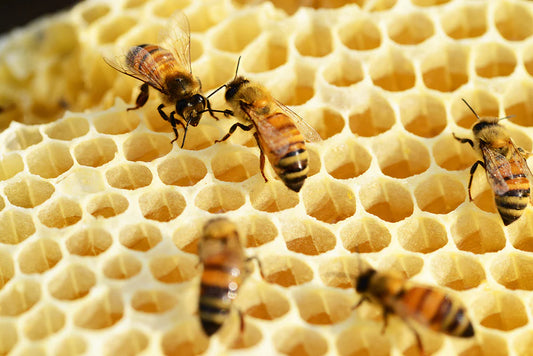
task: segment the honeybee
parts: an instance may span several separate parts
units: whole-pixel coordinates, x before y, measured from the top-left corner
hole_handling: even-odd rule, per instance
[[[209,221],[205,224],[202,237],[199,242],[198,249],[200,261],[203,265],[204,270],[201,276],[201,283],[199,305],[199,311],[201,324],[206,335],[210,336],[217,332],[229,315],[233,301],[237,295],[238,289],[248,275],[247,260],[236,227],[233,223],[224,218],[218,218]],[[241,330],[243,326],[242,313],[239,313],[241,320]]]
[[[183,147],[189,125],[196,127],[199,123],[203,112],[208,112],[214,118],[218,120],[214,113],[220,111],[212,109],[208,99],[201,92],[201,84],[200,79],[192,75],[190,47],[190,30],[188,21],[185,15],[180,13],[172,23],[172,31],[164,35],[167,48],[152,44],[143,44],[131,47],[125,56],[113,58],[104,58],[105,62],[118,71],[143,82],[136,100],[136,106],[127,110],[135,110],[144,106],[149,97],[149,86],[160,92],[163,102],[157,109],[161,117],[170,123],[176,137],[170,142],[172,143],[178,139],[177,128],[179,124],[184,130],[183,140],[181,146]],[[174,105],[175,109],[168,116],[162,109],[167,105]],[[177,114],[184,122],[178,119]],[[227,116],[227,112],[222,112]]]
[[[265,155],[267,156],[276,173],[288,188],[298,193],[306,179],[309,168],[308,161],[309,156],[305,144],[304,139],[311,142],[321,141],[319,134],[298,115],[272,97],[268,90],[260,84],[251,81],[241,76],[236,77],[226,85],[225,99],[232,109],[234,116],[252,124],[235,123],[225,136],[214,142],[222,142],[229,138],[237,128],[247,131],[255,129],[254,136],[260,149],[260,163],[261,173],[266,183],[267,179],[264,173]]]
[[[415,334],[418,348],[423,354],[423,349],[420,336],[410,323],[411,320],[427,327],[434,331],[457,337],[467,338],[474,336],[474,329],[466,314],[466,310],[457,299],[439,289],[413,283],[408,281],[396,274],[379,272],[371,268],[358,275],[356,282],[356,291],[363,295],[356,307],[367,301],[380,305],[383,309],[384,327],[385,331],[389,314],[394,314],[400,317]]]
[[[508,118],[480,118],[470,105],[462,99],[478,120],[472,128],[474,139],[460,138],[453,134],[454,138],[463,143],[467,143],[482,155],[483,161],[479,160],[475,162],[470,171],[470,177],[468,185],[469,198],[472,200],[470,191],[474,173],[479,165],[485,168],[487,178],[495,195],[495,203],[504,225],[509,225],[520,217],[527,206],[530,195],[530,187],[533,177],[525,159],[530,155],[521,148],[516,146],[504,127],[500,125],[499,121]]]

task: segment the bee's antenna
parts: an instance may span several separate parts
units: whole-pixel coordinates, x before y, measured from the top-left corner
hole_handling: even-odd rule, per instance
[[[512,118],[516,116],[517,115],[512,114],[514,115],[510,115],[500,118],[499,121]]]
[[[211,93],[206,97],[208,99],[209,98],[217,92],[223,88],[227,87],[227,85],[225,84],[221,86]]]
[[[236,68],[235,75],[234,79],[237,78],[238,71],[240,63],[241,57],[242,56],[239,56]]]
[[[480,119],[480,118],[476,112],[474,110],[467,102],[463,97],[462,99],[461,99],[474,114],[479,121]]]

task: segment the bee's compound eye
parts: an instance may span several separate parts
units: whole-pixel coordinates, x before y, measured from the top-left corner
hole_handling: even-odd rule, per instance
[[[206,101],[204,97],[200,94],[196,94],[191,98],[191,102],[192,106],[196,106],[200,105],[201,106],[200,110],[202,110],[204,109],[206,104],[205,103]]]

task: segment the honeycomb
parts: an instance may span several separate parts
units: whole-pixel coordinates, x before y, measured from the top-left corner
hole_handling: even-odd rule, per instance
[[[292,355],[418,355],[414,335],[399,318],[392,318],[383,335],[381,310],[369,304],[352,311],[358,300],[353,283],[362,265],[399,272],[415,281],[444,289],[465,303],[477,336],[462,340],[419,329],[427,355],[533,355],[533,209],[527,208],[522,218],[505,228],[495,209],[492,192],[483,173],[475,174],[470,203],[467,192],[469,168],[477,158],[473,149],[454,140],[452,132],[467,138],[475,118],[461,100],[465,98],[481,116],[514,116],[503,123],[519,146],[533,150],[533,3],[528,1],[394,0],[318,1],[168,0],[85,0],[66,12],[50,16],[7,34],[0,41],[0,284],[0,355],[159,355],[279,354]],[[234,119],[204,117],[199,126],[190,129],[183,149],[171,144],[172,129],[156,112],[161,99],[152,94],[145,108],[126,112],[134,102],[140,83],[111,69],[101,57],[135,44],[156,42],[176,11],[183,11],[190,20],[192,67],[207,94],[234,77],[238,56],[242,56],[239,73],[264,84],[278,100],[290,106],[318,131],[324,141],[309,144],[310,174],[299,194],[287,190],[267,163],[267,184],[259,173],[259,151],[251,134],[239,131],[226,142],[214,144],[234,124]],[[220,334],[208,340],[202,333],[196,312],[201,268],[195,251],[204,222],[221,214],[240,223],[248,254],[262,261],[242,287],[235,307],[246,315],[243,334],[238,333],[238,318],[231,318]],[[227,108],[221,92],[210,98],[214,108]]]

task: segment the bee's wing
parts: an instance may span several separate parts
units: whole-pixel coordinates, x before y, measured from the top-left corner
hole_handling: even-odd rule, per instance
[[[287,114],[294,123],[306,141],[311,142],[317,142],[322,141],[322,139],[316,130],[301,118],[300,116],[283,104],[276,100],[274,100],[275,104],[286,114]]]
[[[138,52],[135,58],[138,59],[142,59],[147,64],[142,67],[150,69],[142,70],[138,69],[136,65],[130,67],[127,63],[126,59],[128,55],[125,54],[114,57],[105,57],[103,58],[106,63],[116,70],[124,74],[137,79],[150,85],[159,91],[164,92],[164,86],[163,79],[157,71],[157,65],[148,51],[141,47],[136,47]]]
[[[526,158],[530,155],[523,150],[522,150],[517,147],[511,139],[513,153],[511,161],[515,162],[516,165],[520,167],[520,171],[524,173],[529,182],[530,190],[533,186],[533,175],[531,171],[528,166]],[[530,195],[530,201],[533,202],[533,195]]]
[[[159,34],[161,46],[169,50],[175,57],[178,65],[180,66],[182,70],[186,70],[188,73],[192,73],[191,63],[190,42],[190,26],[186,16],[183,12],[179,12],[173,16],[166,29]]]
[[[509,191],[509,187],[506,182],[505,177],[512,177],[511,165],[507,158],[494,150],[486,146],[480,146],[484,158],[486,174],[489,182],[495,194],[500,196]]]

